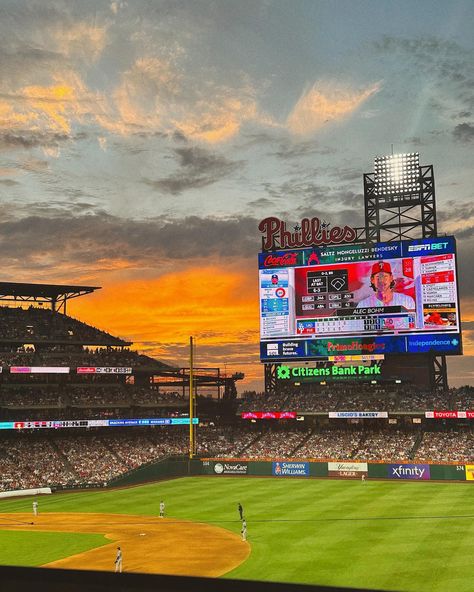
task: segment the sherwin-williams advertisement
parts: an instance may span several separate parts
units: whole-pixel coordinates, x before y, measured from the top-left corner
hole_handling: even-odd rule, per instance
[[[309,476],[309,462],[272,462],[272,474],[275,476]]]

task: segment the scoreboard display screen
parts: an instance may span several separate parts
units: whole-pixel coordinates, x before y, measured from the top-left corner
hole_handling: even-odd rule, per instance
[[[262,361],[321,358],[341,354],[356,355],[402,353],[462,354],[457,278],[455,239],[451,236],[428,239],[385,243],[334,246],[259,254],[260,337]]]

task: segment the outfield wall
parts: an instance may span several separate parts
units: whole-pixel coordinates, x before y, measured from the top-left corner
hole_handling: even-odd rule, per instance
[[[471,481],[474,477],[474,466],[470,465],[407,463],[372,463],[351,461],[331,462],[291,461],[286,460],[272,461],[249,461],[230,459],[204,459],[202,463],[202,473],[208,475],[247,475],[284,477],[288,476],[297,477],[321,477],[355,479],[361,479],[365,477],[377,479],[406,480],[419,480],[423,481],[432,480]]]
[[[203,459],[169,458],[139,468],[110,482],[109,486],[123,486],[188,475],[239,476],[295,477],[304,478],[314,477],[348,479],[360,479],[364,478],[397,480],[440,481],[474,481],[474,465],[454,464],[437,464],[409,463],[404,461],[400,463],[374,463],[351,461],[326,462],[277,460],[273,461],[260,461],[232,459]]]

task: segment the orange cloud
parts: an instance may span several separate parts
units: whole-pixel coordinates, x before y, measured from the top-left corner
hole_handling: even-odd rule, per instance
[[[90,93],[79,76],[72,72],[65,72],[61,74],[55,74],[51,85],[32,85],[23,87],[10,96],[0,102],[0,126],[3,131],[14,133],[70,134],[73,122],[78,121],[83,121],[95,110],[102,109],[103,101],[100,95]]]
[[[157,279],[117,282],[94,294],[71,302],[68,313],[104,330],[135,342],[138,348],[145,348],[160,358],[160,346],[148,344],[186,344],[192,334],[203,347],[228,347],[240,344],[244,347],[250,345],[258,351],[258,298],[256,284],[250,288],[246,272],[229,272],[224,267],[210,266],[201,268],[195,268],[169,273]],[[208,365],[212,366],[214,362],[210,359]]]
[[[173,58],[162,58],[145,56],[137,59],[133,65],[123,76],[112,96],[113,102],[110,106],[112,110],[97,114],[97,121],[105,128],[115,133],[128,134],[141,130],[171,133],[177,130],[190,139],[210,143],[217,143],[225,141],[235,136],[245,121],[258,120],[264,121],[264,116],[259,115],[253,91],[250,87],[234,89],[209,85],[204,89],[198,89],[195,84],[192,89],[185,88],[187,84]],[[118,117],[110,116],[114,110],[118,113]]]
[[[381,89],[379,82],[360,92],[330,84],[318,84],[314,83],[313,87],[303,93],[287,119],[288,129],[293,133],[299,135],[305,135],[313,133],[327,123],[341,120],[353,114],[366,100]]]

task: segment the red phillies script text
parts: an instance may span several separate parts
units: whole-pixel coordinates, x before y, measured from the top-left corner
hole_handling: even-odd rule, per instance
[[[301,230],[293,232],[288,231],[284,222],[275,217],[268,217],[261,221],[258,228],[264,235],[263,246],[263,250],[270,250],[276,248],[296,248],[316,246],[326,244],[337,244],[353,242],[356,238],[357,234],[355,230],[347,225],[343,227],[335,226],[331,228],[326,224],[322,224],[320,219],[316,217],[311,219],[307,218],[302,219],[301,224]]]

